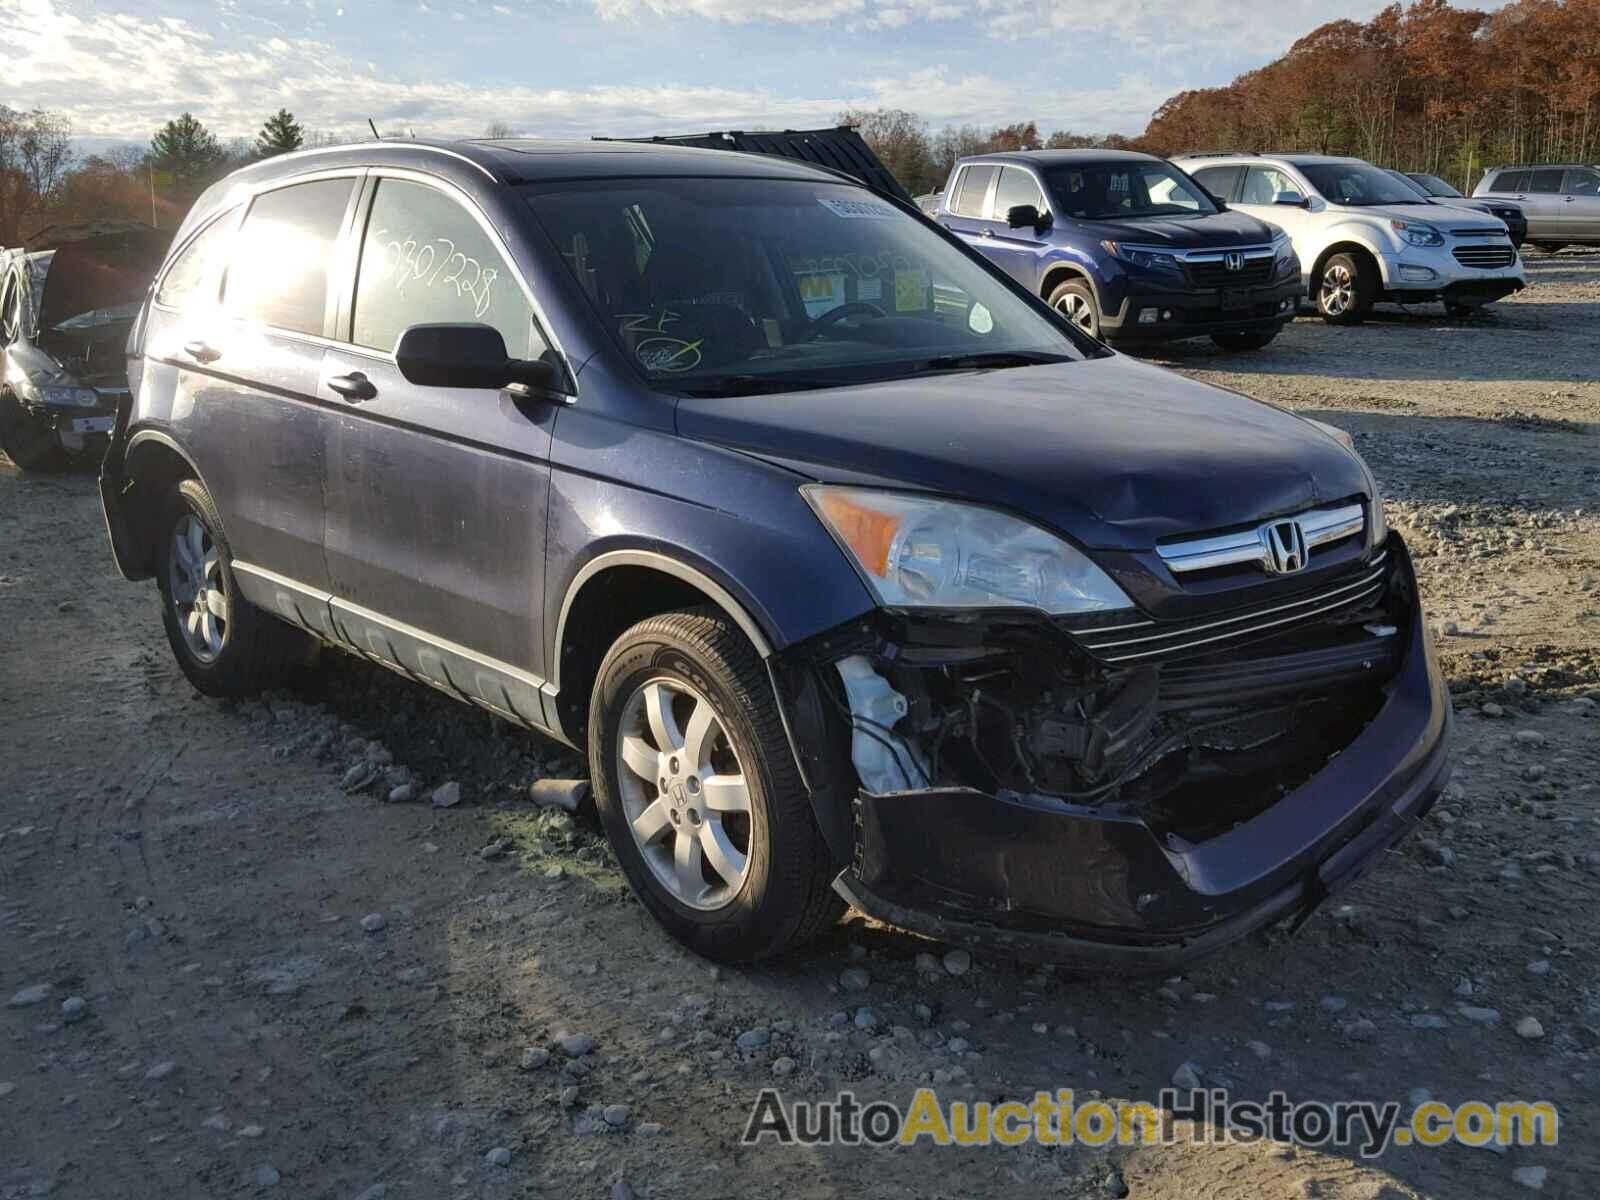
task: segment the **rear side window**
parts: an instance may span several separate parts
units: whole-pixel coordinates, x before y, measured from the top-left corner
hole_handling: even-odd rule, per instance
[[[401,332],[409,325],[431,323],[486,323],[499,331],[512,358],[539,357],[547,346],[536,334],[532,309],[512,269],[475,218],[454,199],[433,187],[390,178],[379,182],[366,227],[357,282],[352,338],[355,345],[391,352]]]
[[[961,216],[981,218],[987,215],[985,201],[989,186],[998,168],[992,165],[978,165],[967,168],[959,182],[959,191],[950,210]]]
[[[1528,190],[1537,193],[1560,193],[1562,184],[1563,172],[1559,167],[1555,169],[1539,169],[1531,172]]]
[[[1192,177],[1213,196],[1224,201],[1229,200],[1241,169],[1237,166],[1210,166],[1189,172]]]
[[[226,242],[226,233],[232,226],[235,209],[212,222],[193,238],[171,263],[157,292],[156,302],[164,306],[185,310],[207,299],[215,299],[215,276],[212,270]],[[211,286],[209,297],[205,292],[208,282]]]
[[[1004,167],[1001,172],[993,206],[996,219],[1004,220],[1011,207],[1029,204],[1042,212],[1045,206],[1039,187],[1027,171],[1014,167]]]
[[[1600,172],[1586,169],[1569,169],[1566,173],[1564,190],[1567,194],[1582,196],[1600,196]]]
[[[0,344],[7,344],[16,339],[20,330],[20,297],[16,274],[8,272],[0,289]]]
[[[1491,190],[1502,192],[1521,192],[1527,189],[1528,171],[1503,171],[1498,174],[1492,186]]]
[[[328,268],[355,181],[345,178],[303,183],[264,193],[254,200],[236,237],[224,287],[223,304],[228,314],[268,326],[299,333],[322,335],[328,290]]]

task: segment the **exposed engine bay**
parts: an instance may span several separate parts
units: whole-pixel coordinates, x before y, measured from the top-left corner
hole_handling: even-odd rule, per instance
[[[1125,666],[1103,663],[1054,622],[1034,616],[883,614],[833,666],[840,686],[833,702],[852,729],[851,758],[864,791],[877,794],[961,787],[999,796],[1049,797],[1104,813],[1136,815],[1169,837],[1198,843],[1254,816],[1316,773],[1377,715],[1403,652],[1410,596],[1392,582],[1376,596],[1264,636],[1237,639],[1224,648]]]

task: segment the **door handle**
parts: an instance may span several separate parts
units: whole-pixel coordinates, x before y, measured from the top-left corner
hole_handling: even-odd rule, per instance
[[[1564,198],[1564,202],[1569,204],[1574,202],[1578,198],[1575,196],[1568,196]]]
[[[377,389],[362,372],[351,372],[331,377],[327,381],[327,386],[350,402],[355,403],[374,398],[377,394]]]
[[[203,341],[195,340],[186,343],[183,348],[185,353],[195,360],[203,364],[211,363],[221,357],[221,352]]]

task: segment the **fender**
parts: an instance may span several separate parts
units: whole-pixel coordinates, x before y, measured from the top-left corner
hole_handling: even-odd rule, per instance
[[[1317,270],[1330,247],[1345,243],[1357,245],[1369,253],[1378,265],[1381,283],[1386,287],[1389,283],[1385,254],[1393,254],[1392,249],[1385,249],[1371,223],[1372,219],[1352,216],[1319,231],[1312,255],[1302,257],[1303,279],[1309,291],[1315,280]]]
[[[140,550],[139,514],[127,510],[130,492],[126,466],[129,457],[140,445],[159,445],[178,457],[186,466],[189,473],[205,487],[205,480],[191,453],[168,432],[152,427],[142,427],[128,435],[125,428],[132,402],[131,395],[120,402],[116,426],[102,466],[99,484],[103,513],[113,558],[120,574],[129,581],[148,579],[154,571]]]

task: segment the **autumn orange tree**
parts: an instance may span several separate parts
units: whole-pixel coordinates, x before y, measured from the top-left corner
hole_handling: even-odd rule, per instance
[[[1518,0],[1492,12],[1454,8],[1445,0],[1417,0],[1408,6],[1393,4],[1365,23],[1342,19],[1327,23],[1296,41],[1282,57],[1221,87],[1178,93],[1161,106],[1136,145],[1163,155],[1204,149],[1306,151],[1353,154],[1388,166],[1441,173],[1464,185],[1475,183],[1485,165],[1511,161],[1600,161],[1600,0]]]

